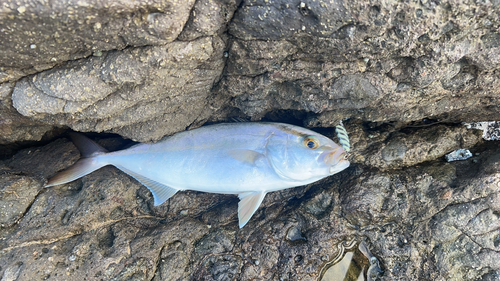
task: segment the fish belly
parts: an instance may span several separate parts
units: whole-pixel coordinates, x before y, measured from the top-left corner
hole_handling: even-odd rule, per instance
[[[150,179],[178,190],[192,190],[215,193],[237,194],[252,191],[266,191],[283,189],[292,186],[280,178],[276,174],[268,164],[266,159],[259,159],[253,166],[249,163],[243,163],[230,157],[222,157],[216,153],[206,153],[203,155],[193,155],[192,153],[178,152],[167,152],[169,153],[143,154],[120,156],[116,156],[108,161],[118,167],[122,167],[128,170]]]

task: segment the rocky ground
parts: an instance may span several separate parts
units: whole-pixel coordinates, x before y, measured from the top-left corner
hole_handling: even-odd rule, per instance
[[[102,0],[58,1],[45,2],[5,2],[0,8],[0,272],[1,280],[317,280],[345,243],[365,241],[384,272],[377,277],[381,280],[498,280],[500,276],[500,151],[496,137],[498,124],[491,123],[488,135],[461,123],[500,120],[499,100],[500,24],[500,1],[430,1],[322,1],[238,0],[146,1],[135,2]],[[167,135],[208,123],[229,121],[234,118],[285,122],[308,127],[335,139],[334,127],[343,118],[353,147],[351,168],[314,184],[268,194],[256,214],[242,230],[237,227],[237,198],[233,196],[181,191],[163,205],[154,208],[151,193],[143,186],[111,166],[69,184],[43,189],[46,179],[78,160],[79,153],[66,137],[69,130],[84,132],[110,150],[122,149],[135,141],[156,141]],[[472,151],[471,159],[446,163],[444,155],[462,147]]]

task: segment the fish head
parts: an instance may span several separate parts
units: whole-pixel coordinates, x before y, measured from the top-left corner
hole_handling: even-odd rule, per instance
[[[270,137],[266,146],[266,152],[269,162],[276,173],[284,179],[303,182],[303,184],[313,182],[322,178],[339,172],[347,168],[350,164],[346,157],[346,151],[340,146],[327,137],[307,129],[290,125],[282,125],[281,129]]]

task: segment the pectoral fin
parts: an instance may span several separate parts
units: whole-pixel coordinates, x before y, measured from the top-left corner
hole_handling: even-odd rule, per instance
[[[252,150],[242,149],[232,149],[234,150],[229,150],[228,153],[231,157],[239,161],[253,165],[255,165],[256,160],[260,159],[261,157],[265,157],[264,155],[258,152]]]
[[[160,205],[166,201],[175,194],[178,190],[157,182],[141,175],[119,166],[116,166],[121,170],[128,174],[137,180],[145,186],[150,190],[153,196],[154,200],[154,206]]]
[[[238,211],[239,227],[241,228],[246,225],[246,224],[250,219],[258,208],[262,202],[267,192],[261,191],[263,192],[248,192],[239,194],[240,201],[238,205]]]

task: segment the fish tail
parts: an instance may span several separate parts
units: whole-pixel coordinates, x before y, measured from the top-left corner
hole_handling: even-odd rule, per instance
[[[99,156],[108,152],[108,151],[93,141],[82,135],[74,133],[70,134],[72,140],[79,150],[83,158],[77,161],[74,165],[50,178],[44,187],[48,187],[62,184],[70,182],[82,177],[100,168],[109,164],[108,162],[100,161]]]
[[[81,134],[75,133],[74,134],[73,132],[69,134],[73,142],[80,152],[83,158],[88,158],[97,155],[98,155],[110,152],[95,142]]]

